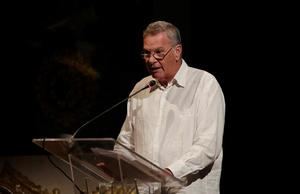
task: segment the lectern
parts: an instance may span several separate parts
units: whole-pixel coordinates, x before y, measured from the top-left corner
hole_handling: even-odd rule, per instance
[[[84,185],[82,189],[85,193],[110,194],[116,193],[133,194],[176,193],[184,184],[181,180],[169,174],[163,169],[149,161],[112,138],[44,138],[42,139],[33,139],[33,142],[54,156],[63,161],[70,167],[70,174],[74,185]],[[85,177],[84,183],[77,183],[83,181],[76,177],[74,172],[78,172]],[[91,186],[97,184],[97,192],[89,192],[92,190]],[[94,184],[87,184],[87,180]],[[79,191],[74,190],[75,193]]]

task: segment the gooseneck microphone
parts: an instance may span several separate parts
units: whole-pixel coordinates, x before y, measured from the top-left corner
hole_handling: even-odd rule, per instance
[[[148,84],[139,90],[134,93],[130,95],[126,98],[115,104],[109,108],[105,110],[91,119],[86,122],[77,129],[70,138],[71,141],[78,133],[82,128],[95,120],[101,116],[105,114],[113,109],[122,103],[126,101],[137,94],[146,89],[150,87],[150,88],[154,87],[157,83],[155,80],[151,80]]]

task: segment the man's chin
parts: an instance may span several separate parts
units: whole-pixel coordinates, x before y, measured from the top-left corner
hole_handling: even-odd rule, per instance
[[[162,73],[158,72],[152,72],[151,74],[153,78],[157,79],[158,80],[162,79],[163,77]]]

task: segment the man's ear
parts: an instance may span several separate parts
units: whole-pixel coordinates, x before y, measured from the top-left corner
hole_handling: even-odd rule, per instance
[[[182,46],[183,45],[179,44],[175,46],[175,53],[176,55],[175,56],[177,61],[181,58],[182,52]]]

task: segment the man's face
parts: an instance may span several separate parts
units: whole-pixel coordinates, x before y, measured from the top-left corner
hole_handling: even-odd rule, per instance
[[[173,47],[171,43],[165,32],[163,32],[153,36],[146,36],[144,39],[144,59],[148,70],[151,75],[161,83],[166,83],[172,80],[178,70],[180,65],[178,62],[178,52],[182,47],[178,45]],[[178,51],[178,46],[181,47]]]

